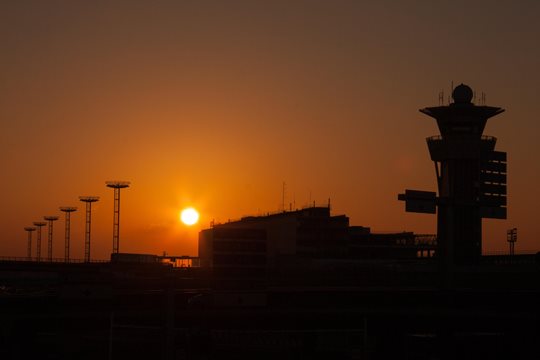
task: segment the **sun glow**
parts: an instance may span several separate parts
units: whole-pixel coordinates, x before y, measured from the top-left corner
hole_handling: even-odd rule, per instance
[[[190,207],[191,208],[185,208],[181,213],[180,218],[182,222],[186,225],[190,226],[195,224],[198,222],[199,218],[199,214],[195,209]]]

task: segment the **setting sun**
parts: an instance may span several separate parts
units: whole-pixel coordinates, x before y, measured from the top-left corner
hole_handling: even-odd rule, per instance
[[[193,208],[185,208],[187,209],[182,210],[180,217],[181,221],[186,225],[190,226],[193,225],[197,223],[199,219],[199,213]]]

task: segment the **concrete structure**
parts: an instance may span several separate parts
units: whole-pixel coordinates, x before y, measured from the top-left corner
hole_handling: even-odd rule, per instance
[[[471,102],[473,98],[473,92],[470,87],[462,84],[455,88],[452,95],[454,102],[446,106],[430,107],[419,110],[436,120],[440,131],[440,135],[427,138],[427,142],[431,157],[435,164],[438,192],[438,198],[434,192],[408,190],[397,198],[406,201],[406,211],[416,212],[434,213],[437,207],[437,229],[438,242],[437,255],[447,268],[455,264],[476,264],[480,261],[482,246],[482,218],[506,219],[506,153],[495,151],[496,138],[482,135],[488,119],[503,112],[500,107],[477,106]]]

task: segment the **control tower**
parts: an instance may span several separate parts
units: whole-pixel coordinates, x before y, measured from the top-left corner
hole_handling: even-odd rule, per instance
[[[446,106],[428,107],[419,111],[435,119],[441,134],[427,138],[427,143],[431,158],[434,162],[437,180],[438,196],[433,192],[408,190],[397,199],[406,201],[406,212],[437,213],[437,250],[436,255],[445,266],[474,264],[478,262],[482,253],[482,218],[506,219],[506,152],[495,151],[496,137],[483,135],[487,120],[503,112],[502,107],[478,106],[472,103],[473,91],[469,86],[462,84],[454,89],[452,94],[453,102]]]

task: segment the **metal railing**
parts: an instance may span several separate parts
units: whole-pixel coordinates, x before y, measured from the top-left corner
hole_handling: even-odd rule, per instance
[[[0,256],[0,262],[38,262],[37,258],[35,257],[30,258],[26,257],[4,256]],[[47,259],[41,258],[39,262],[42,263],[85,263],[85,259],[71,259],[67,260],[67,262],[65,258],[52,258],[51,260]],[[95,259],[88,262],[93,263],[107,263],[111,260]]]
[[[430,136],[425,139],[429,142],[434,141],[439,141],[443,140],[443,139],[442,135],[433,135],[435,136]],[[493,142],[497,141],[497,138],[493,136],[486,135],[482,135],[481,138],[482,141],[493,141]]]

